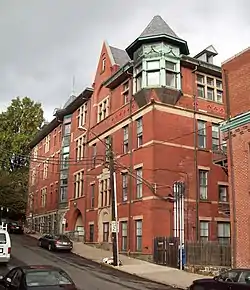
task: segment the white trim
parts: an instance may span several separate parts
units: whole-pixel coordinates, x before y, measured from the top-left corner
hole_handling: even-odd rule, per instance
[[[207,222],[212,221],[212,217],[205,217],[199,216],[199,221],[203,222],[201,221],[203,221]]]
[[[133,216],[133,220],[136,220],[134,221],[139,220],[143,220],[143,215],[139,215],[137,216]]]
[[[198,168],[198,170],[210,171],[210,167],[202,166],[199,165]]]
[[[143,163],[138,164],[134,165],[133,169],[134,167],[134,170],[141,168],[143,168]]]

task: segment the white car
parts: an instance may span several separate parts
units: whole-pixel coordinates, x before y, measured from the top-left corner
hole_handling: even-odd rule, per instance
[[[11,242],[9,234],[7,230],[7,225],[4,226],[3,222],[1,226],[0,224],[0,263],[8,263],[10,259],[11,253]]]

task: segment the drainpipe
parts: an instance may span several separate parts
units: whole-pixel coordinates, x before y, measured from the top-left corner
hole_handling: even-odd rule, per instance
[[[130,87],[129,92],[130,90],[129,110],[129,116],[130,120],[129,127],[129,173],[130,171],[129,178],[129,194],[128,201],[129,199],[128,214],[128,250],[128,255],[129,255],[131,251],[133,232],[132,234],[132,230],[131,211],[132,203],[133,181],[132,172],[133,174],[133,151],[132,153],[133,145],[133,125],[132,114],[133,94],[133,75],[129,73],[127,73],[130,78]]]
[[[88,225],[87,224],[87,213],[88,199],[90,191],[89,185],[88,183],[89,181],[88,169],[89,169],[92,167],[91,160],[89,165],[88,167],[88,162],[86,162],[86,171],[84,171],[88,174],[86,176],[85,174],[86,186],[83,188],[87,191],[83,194],[85,195],[85,200],[84,205],[85,203],[84,214],[84,242],[86,242],[86,234]],[[91,118],[90,118],[92,111],[92,95],[91,97],[88,102],[89,102],[87,109],[88,111],[87,110],[88,117],[87,115],[88,121],[88,129],[86,133],[86,144],[85,148],[87,159],[91,153],[91,149],[89,145],[90,128],[91,124]],[[96,186],[93,188],[96,189]]]
[[[230,177],[231,189],[231,196],[232,200],[231,201],[232,215],[231,222],[232,222],[231,226],[231,230],[233,234],[232,237],[231,251],[232,267],[236,268],[236,250],[237,238],[236,227],[237,229],[236,222],[236,216],[235,187],[235,182],[234,167],[233,152],[233,148],[232,135],[230,130],[228,127],[228,138],[229,144],[228,153],[230,160],[231,173]],[[230,121],[231,117],[231,113],[230,98],[228,80],[228,72],[224,69],[223,68],[225,85],[226,111],[227,117],[227,122]],[[231,217],[231,212],[230,215]]]
[[[199,189],[198,185],[199,179],[198,165],[198,161],[197,136],[198,138],[197,131],[197,122],[196,118],[197,110],[197,103],[196,90],[197,90],[196,86],[196,82],[195,73],[198,69],[198,66],[196,65],[194,70],[192,71],[193,75],[193,100],[194,104],[193,119],[194,142],[194,158],[195,178],[195,182],[196,202],[196,241],[200,240],[199,239]]]

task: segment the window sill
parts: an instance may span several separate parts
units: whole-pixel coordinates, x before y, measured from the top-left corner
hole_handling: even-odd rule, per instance
[[[223,102],[219,102],[207,99],[208,98],[205,98],[197,96],[198,99],[201,100],[211,103],[223,106],[224,105]]]
[[[132,150],[133,152],[138,150],[142,148],[143,148],[143,144],[138,147]]]
[[[203,152],[210,152],[212,151],[207,148],[201,148],[197,147],[197,150]]]
[[[122,200],[121,205],[126,204],[128,203],[128,199],[126,200]]]
[[[137,198],[133,200],[132,199],[132,203],[142,202],[143,201],[143,197],[139,198]]]
[[[202,203],[207,203],[212,204],[212,202],[206,199],[199,199],[199,202]]]

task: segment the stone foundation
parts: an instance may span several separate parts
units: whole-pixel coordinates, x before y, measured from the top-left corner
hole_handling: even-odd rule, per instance
[[[216,266],[211,266],[193,265],[187,265],[184,267],[185,271],[189,272],[203,275],[208,276],[214,276],[218,275],[222,272],[226,271],[226,270],[230,269],[230,267]]]

